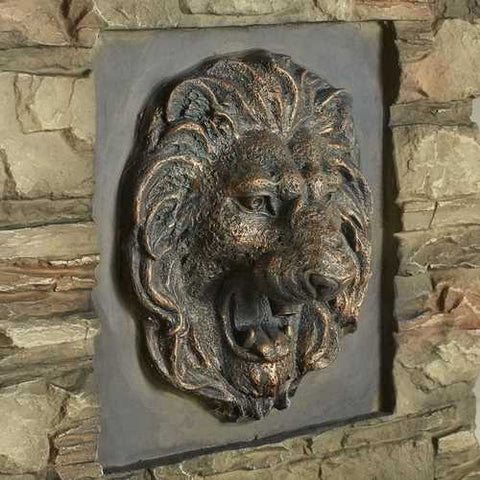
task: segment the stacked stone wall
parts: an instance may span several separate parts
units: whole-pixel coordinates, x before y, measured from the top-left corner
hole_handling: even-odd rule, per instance
[[[472,100],[480,95],[480,2],[472,0],[2,0],[0,8],[0,479],[19,480],[129,479],[134,480],[288,480],[463,480],[480,480],[480,450],[475,434],[475,399],[472,389],[480,368],[480,133],[471,119]],[[99,408],[93,376],[94,341],[100,327],[90,302],[95,268],[99,260],[92,206],[95,123],[95,102],[93,61],[105,31],[313,22],[382,22],[384,33],[385,100],[391,127],[385,133],[385,251],[399,260],[385,273],[385,281],[392,283],[395,350],[393,372],[396,406],[393,414],[262,447],[206,455],[177,464],[122,473],[104,474],[96,459],[99,424]]]

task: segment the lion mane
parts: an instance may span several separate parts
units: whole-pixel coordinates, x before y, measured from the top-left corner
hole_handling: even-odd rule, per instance
[[[302,375],[308,371],[327,367],[336,357],[342,332],[355,326],[370,273],[370,246],[368,235],[371,200],[369,188],[358,167],[358,150],[354,135],[350,96],[343,90],[334,88],[316,75],[296,64],[287,56],[260,51],[211,59],[154,92],[140,115],[134,147],[122,179],[122,234],[120,242],[125,271],[134,296],[138,302],[147,347],[156,368],[164,379],[180,390],[193,392],[207,400],[220,414],[235,418],[246,415],[253,416],[251,409],[268,411],[273,405],[259,405],[233,387],[225,378],[220,358],[213,358],[199,340],[192,322],[182,265],[190,253],[191,242],[209,210],[208,192],[215,188],[216,164],[232,143],[249,132],[267,130],[288,141],[301,130],[306,130],[322,140],[324,161],[344,180],[334,200],[342,221],[342,233],[355,254],[356,274],[349,287],[325,307],[305,307],[302,318],[302,346],[297,351],[298,377],[292,380],[288,394],[292,396]]]

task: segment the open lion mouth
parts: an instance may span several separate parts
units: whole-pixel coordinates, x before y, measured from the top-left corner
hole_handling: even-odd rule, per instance
[[[293,352],[301,314],[302,304],[280,304],[271,300],[265,295],[254,289],[251,285],[235,283],[223,296],[220,312],[227,340],[234,353],[248,361],[275,363]]]

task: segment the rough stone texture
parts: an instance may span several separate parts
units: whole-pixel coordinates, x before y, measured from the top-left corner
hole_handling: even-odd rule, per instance
[[[410,102],[427,98],[432,101],[445,102],[451,100],[460,100],[471,96],[480,95],[480,57],[478,53],[480,46],[480,24],[474,24],[461,20],[446,20],[440,26],[435,35],[431,52],[419,61],[403,64],[401,86],[399,97],[399,102]]]
[[[470,99],[467,100],[455,101],[443,103],[439,103],[423,101],[417,102],[410,104],[395,104],[390,107],[390,126],[414,125],[419,124],[442,125],[471,125],[472,103]]]
[[[434,1],[430,0],[354,0],[354,6],[355,18],[363,20],[369,19],[384,20],[432,20],[434,17]]]
[[[0,13],[0,48],[35,45],[47,45],[62,46],[69,44],[69,36],[62,12],[61,3],[50,0],[6,0],[2,2]]]
[[[417,232],[404,232],[396,234],[400,263],[398,271],[402,275],[412,275],[435,269],[458,267],[480,268],[480,226],[470,226]]]
[[[432,290],[432,282],[430,276],[426,273],[406,277],[396,276],[394,280],[395,294],[395,316],[397,320],[409,320],[428,310],[427,301],[430,297]]]
[[[336,456],[326,459],[321,465],[321,473],[318,478],[322,480],[342,480],[352,478],[359,480],[370,480],[374,478],[394,480],[412,479],[421,480],[432,480],[434,476],[433,467],[433,447],[431,442],[428,438],[420,438],[398,443],[385,444],[374,447],[361,448],[357,450],[343,452]]]
[[[185,13],[194,14],[232,15],[265,15],[287,11],[298,11],[300,6],[298,1],[280,0],[276,1],[270,0],[263,2],[258,2],[254,0],[222,0],[218,1],[212,0],[183,0],[180,4],[181,8]]]
[[[0,203],[0,228],[14,228],[28,226],[40,226],[46,224],[72,222],[83,222],[92,220],[92,211],[91,198],[61,199],[54,200],[45,198],[46,199],[22,200],[6,200]]]
[[[23,383],[0,390],[0,407],[2,422],[2,435],[0,435],[0,471],[4,473],[22,473],[39,471],[45,467],[49,456],[49,443],[47,434],[57,420],[59,414],[61,398],[56,391],[48,388],[44,381],[40,380],[31,382]]]
[[[82,75],[88,72],[93,54],[92,49],[86,48],[54,47],[50,48],[34,47],[26,47],[21,49],[21,56],[18,49],[0,50],[0,71],[55,75]]]
[[[449,226],[459,225],[480,224],[480,199],[476,197],[466,197],[461,199],[433,202],[408,202],[402,205],[402,225],[404,231],[421,230],[441,228]]]
[[[34,258],[49,259],[73,259],[82,256],[87,256],[97,254],[96,238],[94,224],[90,222],[81,224],[69,224],[53,225],[15,230],[0,230],[0,259]]]
[[[398,185],[399,191],[397,201],[418,200],[437,200],[480,193],[480,136],[476,127],[440,127],[430,125],[426,126],[413,126],[397,127],[393,129],[394,143],[395,147],[394,154]]]
[[[0,148],[3,152],[5,162],[15,184],[15,193],[20,197],[34,198],[48,196],[52,197],[83,196],[91,194],[92,162],[93,152],[91,142],[92,131],[91,122],[92,115],[91,100],[85,100],[85,83],[80,83],[80,89],[75,93],[75,83],[51,80],[54,85],[42,79],[36,82],[32,79],[20,76],[19,81],[15,83],[15,76],[11,74],[0,74],[0,102],[3,108],[0,120]],[[49,109],[45,116],[35,115],[37,102],[48,104]],[[27,129],[22,129],[25,117],[29,119],[34,118],[37,129],[33,130],[32,121],[27,123]],[[31,102],[33,110],[30,118],[23,114]],[[86,102],[86,109],[80,114],[78,105]],[[71,113],[62,115],[62,109],[71,108]],[[64,104],[66,94],[69,100],[68,106]],[[59,130],[50,130],[53,124]],[[67,115],[71,121],[66,125]],[[66,93],[61,92],[66,89]]]

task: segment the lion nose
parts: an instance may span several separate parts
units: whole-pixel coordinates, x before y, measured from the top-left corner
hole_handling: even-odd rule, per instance
[[[310,272],[306,274],[305,280],[306,286],[311,295],[315,298],[321,300],[330,300],[336,296],[340,288],[339,284],[337,281],[320,274]]]

